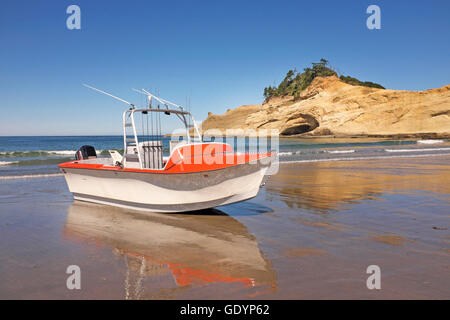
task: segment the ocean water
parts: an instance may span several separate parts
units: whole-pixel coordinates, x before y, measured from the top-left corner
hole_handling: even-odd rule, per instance
[[[221,138],[214,138],[209,141],[229,142],[234,147],[235,151],[241,151],[252,152],[257,151],[264,152],[274,150],[278,152],[280,162],[306,162],[385,158],[408,157],[435,156],[450,154],[450,140],[396,140],[357,138],[341,139],[312,138],[304,139],[282,138],[278,141],[270,139],[242,138],[237,138],[225,141]],[[108,149],[113,149],[123,152],[123,136],[20,136],[12,137],[4,136],[0,137],[0,180],[35,177],[60,174],[57,164],[73,160],[76,150],[83,145],[90,145],[94,146],[99,156],[109,157]],[[162,137],[164,154],[169,156],[169,145],[170,137]]]

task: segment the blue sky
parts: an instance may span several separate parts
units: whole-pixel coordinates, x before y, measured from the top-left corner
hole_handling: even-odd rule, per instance
[[[132,91],[133,87],[149,89],[167,99],[182,104],[190,97],[193,115],[199,120],[205,119],[209,111],[220,114],[239,105],[262,103],[263,87],[278,83],[290,68],[301,69],[323,57],[327,59],[343,74],[379,83],[390,89],[422,90],[450,84],[450,32],[450,1],[243,1],[96,1],[92,0],[50,1],[31,1],[5,0],[0,5],[0,135],[56,135],[121,134],[121,114],[126,105],[81,86],[81,83],[87,83],[132,101],[141,102],[142,98]],[[66,25],[66,9],[71,3],[81,7],[81,30],[67,30]],[[381,30],[366,29],[366,9],[371,3],[381,7]]]

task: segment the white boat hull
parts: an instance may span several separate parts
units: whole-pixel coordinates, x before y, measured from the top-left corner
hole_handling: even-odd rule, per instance
[[[263,178],[268,167],[258,161],[234,166],[212,171],[189,173],[149,173],[125,171],[117,171],[74,168],[64,168],[63,172],[69,188],[75,199],[85,201],[133,209],[157,212],[178,212],[200,210],[242,201],[255,197],[259,190]]]

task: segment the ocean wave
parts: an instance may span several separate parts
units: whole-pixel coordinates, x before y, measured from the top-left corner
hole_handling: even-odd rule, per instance
[[[20,161],[0,161],[0,166],[5,166],[18,163]]]
[[[297,160],[293,160],[279,161],[280,164],[303,163],[325,162],[344,161],[365,160],[388,159],[401,158],[430,157],[445,156],[449,156],[449,153],[431,154],[403,155],[381,156],[377,156],[345,157],[339,158],[319,159]]]
[[[0,176],[0,181],[3,180],[10,180],[23,179],[40,178],[55,177],[64,175],[61,173],[49,173],[47,174],[38,174],[20,175],[2,176]]]
[[[0,152],[0,158],[25,158],[42,157],[46,157],[62,155],[75,155],[76,151],[70,150],[53,150],[49,151],[41,150],[32,150],[28,151],[6,151]]]
[[[45,157],[50,157],[67,156],[69,155],[75,157],[76,150],[29,150],[27,151],[4,151],[0,152],[0,158],[24,158]],[[96,151],[97,155],[109,155],[109,150],[98,149]],[[123,153],[123,149],[114,149],[122,153]]]
[[[350,150],[326,150],[327,153],[336,154],[352,153],[353,153],[356,151],[352,149]]]
[[[444,143],[444,140],[418,140],[417,143],[420,144],[435,144]]]
[[[293,152],[279,152],[278,155],[281,156],[287,156],[292,155],[295,153]]]
[[[77,152],[74,150],[57,150],[53,151],[46,151],[50,154],[56,154],[67,155],[71,154],[69,155],[73,155]]]
[[[314,149],[302,149],[304,150],[294,151],[286,151],[278,152],[278,155],[281,156],[288,156],[297,155],[316,154],[321,154],[326,152],[326,150]]]
[[[59,164],[65,162],[71,161],[74,159],[72,158],[65,158],[59,157],[59,158],[37,159],[18,160],[14,161],[0,161],[0,166],[33,166]]]
[[[421,149],[415,148],[411,148],[409,149],[383,149],[387,152],[391,152],[393,153],[398,152],[396,153],[405,152],[423,152],[446,151],[450,151],[450,148],[425,148]]]

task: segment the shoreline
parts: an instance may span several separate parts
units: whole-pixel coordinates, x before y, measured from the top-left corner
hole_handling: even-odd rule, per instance
[[[350,160],[354,161],[368,159],[386,159],[401,158],[405,156],[409,158],[439,155],[444,154],[450,154],[450,141],[441,139],[429,139],[425,140],[413,139],[406,139],[396,140],[392,138],[385,138],[365,136],[329,137],[331,136],[285,137],[278,138],[258,138],[241,138],[222,141],[230,143],[236,152],[254,152],[257,147],[268,148],[272,151],[276,150],[279,156],[279,163],[296,162],[304,163],[313,162],[326,162]],[[28,151],[16,152],[5,152],[2,157],[0,152],[0,183],[4,183],[8,180],[21,179],[34,179],[40,176],[57,175],[61,173],[56,164],[66,162],[67,154],[76,153],[67,150],[86,143],[98,146],[99,156],[109,156],[100,150],[117,149],[117,145],[121,143],[120,139],[100,138],[86,141],[82,138],[68,146],[62,137],[54,146],[49,146],[48,149],[55,150],[59,148],[68,149],[63,151],[41,152],[33,151],[31,146]],[[166,150],[168,152],[170,138],[164,138]],[[34,140],[29,138],[30,147]],[[61,156],[57,155],[58,152],[63,154]],[[216,139],[219,143],[221,138]],[[104,143],[105,139],[108,143]]]
[[[341,134],[319,135],[305,133],[296,135],[283,135],[279,134],[275,135],[265,134],[245,134],[246,129],[229,129],[232,134],[228,136],[235,137],[247,137],[251,138],[264,137],[276,137],[290,139],[363,139],[371,139],[394,140],[414,140],[418,139],[421,140],[450,139],[450,133],[427,133],[399,134]],[[213,134],[205,136],[222,137],[227,137],[227,134]],[[185,137],[185,135],[179,135],[167,134],[163,137]],[[244,131],[244,135],[232,131],[234,130]],[[190,138],[196,138],[196,135],[191,135]],[[202,134],[202,138],[204,138],[205,134]],[[253,130],[249,130],[247,131],[256,132]]]
[[[318,159],[292,160],[285,160],[277,162],[280,165],[287,165],[299,163],[316,163],[337,162],[341,162],[350,161],[354,162],[361,161],[361,162],[366,161],[380,160],[391,159],[397,159],[412,158],[410,159],[429,157],[433,158],[436,157],[450,157],[450,153],[441,153],[439,154],[419,154],[409,155],[411,154],[391,155],[382,156],[356,157],[330,158]],[[47,178],[62,177],[64,173],[36,173],[38,174],[15,175],[10,175],[0,176],[0,184],[2,181],[19,180],[23,180],[43,178]],[[269,177],[273,175],[268,175]]]

